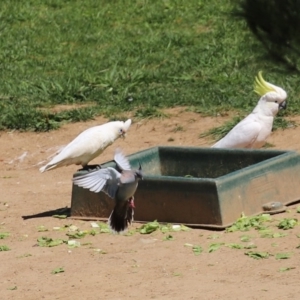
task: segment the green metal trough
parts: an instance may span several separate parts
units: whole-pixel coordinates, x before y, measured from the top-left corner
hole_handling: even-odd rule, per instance
[[[139,182],[139,186],[135,195],[135,221],[146,222],[156,220],[161,222],[185,224],[193,226],[224,229],[238,219],[242,212],[246,215],[255,215],[268,210],[272,213],[284,210],[284,206],[300,200],[300,156],[296,152],[286,151],[222,149],[183,147],[155,147],[128,156],[130,162],[133,169],[138,167],[141,162],[145,180]],[[73,185],[71,209],[71,217],[85,219],[103,219],[108,218],[114,206],[114,202],[102,192],[96,193]],[[110,166],[115,167],[115,163],[111,161],[102,165],[102,167]],[[83,175],[85,171],[78,171],[74,176]],[[270,203],[274,203],[274,210]]]

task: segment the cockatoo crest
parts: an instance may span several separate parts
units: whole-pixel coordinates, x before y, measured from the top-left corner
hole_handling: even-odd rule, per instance
[[[262,71],[259,71],[258,76],[255,77],[255,83],[254,90],[258,95],[262,96],[269,92],[277,92],[273,85],[270,84],[263,79],[262,75]]]

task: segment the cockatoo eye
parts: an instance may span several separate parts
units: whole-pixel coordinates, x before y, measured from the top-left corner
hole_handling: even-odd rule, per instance
[[[124,138],[125,136],[126,131],[123,129],[119,129],[119,135]]]

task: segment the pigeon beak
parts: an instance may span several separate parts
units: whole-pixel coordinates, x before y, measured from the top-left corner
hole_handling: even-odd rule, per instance
[[[138,171],[140,171],[138,173],[141,180],[143,180],[143,176],[141,163],[139,161],[139,167]]]
[[[288,102],[284,101],[279,105],[279,109],[286,109],[287,105],[287,103]]]

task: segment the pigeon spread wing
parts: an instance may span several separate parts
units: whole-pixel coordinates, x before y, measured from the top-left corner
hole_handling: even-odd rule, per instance
[[[114,157],[114,159],[117,165],[122,171],[125,170],[131,170],[131,168],[130,164],[128,160],[121,151],[120,149],[116,149]]]
[[[116,169],[108,167],[110,168],[105,169],[109,172],[109,177],[110,177],[106,182],[106,183],[102,190],[104,192],[110,197],[113,199],[115,199],[117,191],[118,190],[121,176],[121,172],[120,174]]]
[[[89,173],[73,178],[73,182],[74,184],[84,188],[88,189],[93,192],[99,192],[102,190],[107,193],[107,186],[118,187],[118,179],[120,178],[121,174],[114,169],[109,167],[110,168],[101,169],[89,172]],[[111,196],[110,193],[109,196]]]

